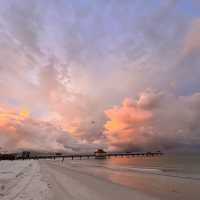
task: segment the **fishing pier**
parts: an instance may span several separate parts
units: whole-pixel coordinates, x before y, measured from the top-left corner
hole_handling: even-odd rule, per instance
[[[98,149],[96,152],[89,154],[65,154],[61,153],[47,154],[35,154],[37,153],[32,154],[31,152],[26,152],[7,154],[0,154],[0,160],[17,160],[36,159],[52,159],[54,160],[59,158],[64,160],[65,158],[72,159],[92,159],[90,158],[99,159],[104,159],[114,157],[150,157],[159,156],[163,155],[163,153],[159,151],[153,152],[141,152],[137,153],[133,152],[125,152],[127,153],[122,152],[112,153],[103,151],[102,149]]]

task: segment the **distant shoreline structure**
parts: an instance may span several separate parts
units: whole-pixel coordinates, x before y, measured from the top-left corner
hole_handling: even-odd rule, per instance
[[[150,152],[125,152],[127,153],[121,152],[113,153],[104,151],[103,149],[97,149],[94,153],[80,154],[82,153],[78,154],[74,153],[75,154],[70,154],[55,152],[44,152],[28,151],[24,151],[13,153],[0,153],[0,161],[3,160],[17,160],[36,159],[51,159],[62,158],[63,160],[66,158],[71,158],[72,160],[76,158],[82,159],[83,158],[88,158],[88,159],[92,158],[99,159],[104,159],[112,157],[129,157],[142,156],[147,157],[160,156],[164,154],[160,151]]]
[[[97,151],[95,151],[94,155],[95,153],[95,159],[106,159],[107,153],[107,152],[102,149],[97,149]]]

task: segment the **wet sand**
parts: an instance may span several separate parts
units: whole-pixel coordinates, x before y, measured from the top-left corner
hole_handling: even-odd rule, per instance
[[[64,164],[60,162],[44,161],[40,161],[41,168],[42,174],[45,174],[45,180],[48,184],[51,194],[51,200],[87,200],[123,200],[121,199],[128,200],[156,200],[157,198],[144,194],[135,190],[131,188],[126,187],[122,185],[114,183],[99,176],[96,176],[88,171],[82,171],[81,168],[77,168],[69,167],[66,163]]]
[[[141,171],[127,170],[127,168],[123,168],[107,167],[85,160],[80,161],[76,160],[75,161],[65,160],[64,162],[58,161],[40,161],[41,169],[42,170],[46,171],[46,180],[50,185],[52,192],[54,195],[53,199],[62,192],[57,192],[63,188],[63,193],[67,191],[70,199],[123,199],[139,199],[143,200],[147,199],[178,200],[185,200],[190,199],[195,200],[199,200],[199,195],[200,181],[198,178],[197,180],[186,177],[175,176],[167,174],[159,174],[153,171]],[[62,195],[58,198],[62,199]],[[42,174],[45,174],[43,171]]]

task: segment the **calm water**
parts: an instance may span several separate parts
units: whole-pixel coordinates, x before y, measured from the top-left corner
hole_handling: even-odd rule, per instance
[[[168,176],[176,176],[192,178],[200,180],[200,154],[188,154],[186,155],[181,154],[177,155],[167,155],[151,157],[115,157],[102,160],[97,160],[93,159],[89,160],[82,160],[79,164],[84,164],[88,166],[88,167],[109,169],[110,170],[122,172],[122,171],[127,172],[136,172],[150,174],[159,174]]]
[[[155,157],[146,157],[126,158],[119,158],[107,159],[104,164],[108,166],[111,165],[126,167],[129,167],[134,169],[137,170],[143,169],[150,172],[152,170],[159,170],[162,172],[174,172],[178,173],[195,174],[200,174],[200,154],[188,154],[186,155],[181,154],[177,155],[167,155]]]
[[[153,172],[174,173],[195,174],[199,174],[200,176],[200,154],[188,154],[186,155],[180,154],[178,155],[167,155],[151,157],[115,157],[102,160],[97,160],[93,159],[87,160],[82,160],[81,163],[84,163],[90,166],[103,167],[110,168],[122,170],[122,169],[127,170],[133,170],[141,172],[143,171],[146,172]]]
[[[196,154],[188,154],[186,155],[167,155],[155,157],[131,157],[127,158],[123,157],[113,158],[102,160],[88,159],[90,160],[79,160],[69,161],[74,169],[80,169],[94,176],[97,176],[121,185],[141,191],[153,196],[156,196],[160,199],[169,200],[184,200],[188,199],[195,200],[199,200],[200,192],[200,155]]]

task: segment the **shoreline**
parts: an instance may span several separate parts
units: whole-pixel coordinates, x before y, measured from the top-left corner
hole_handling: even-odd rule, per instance
[[[105,200],[112,200],[110,199],[120,200],[123,198],[127,200],[132,200],[134,196],[134,200],[156,200],[159,198],[154,197],[122,185],[113,182],[105,179],[99,176],[92,174],[88,171],[83,171],[80,169],[67,167],[60,162],[59,161],[54,163],[50,161],[48,162],[40,161],[42,173],[47,172],[45,179],[48,183],[51,189],[53,195],[51,200],[57,199],[62,200],[80,199]]]
[[[198,194],[200,186],[200,181],[184,178],[168,176],[160,174],[155,174],[151,172],[145,173],[142,169],[136,170],[131,170],[121,166],[119,171],[117,167],[100,165],[98,162],[90,160],[92,162],[76,160],[66,160],[63,162],[60,160],[51,161],[53,160],[31,160],[29,161],[4,161],[0,162],[0,198],[3,200],[8,200],[12,199],[19,200],[25,200],[29,199],[36,200],[80,200],[84,199],[101,200],[121,200],[122,198],[125,200],[156,200],[160,199],[165,200],[184,200],[189,199],[198,200]]]
[[[196,180],[188,179],[183,177],[179,178],[178,176],[170,176],[161,174],[145,173],[133,171],[128,171],[119,170],[121,171],[106,168],[101,166],[99,167],[93,163],[92,164],[87,161],[85,163],[79,160],[73,161],[68,160],[63,163],[60,161],[48,162],[50,163],[46,165],[53,165],[57,169],[63,168],[66,171],[72,171],[78,174],[83,174],[96,179],[101,179],[107,183],[116,184],[121,187],[130,189],[133,192],[144,195],[147,200],[152,198],[156,199],[169,200],[167,199],[174,200],[184,200],[188,199],[199,200],[197,195],[199,191],[200,184],[200,180]],[[75,175],[75,179],[79,179],[79,177]]]

